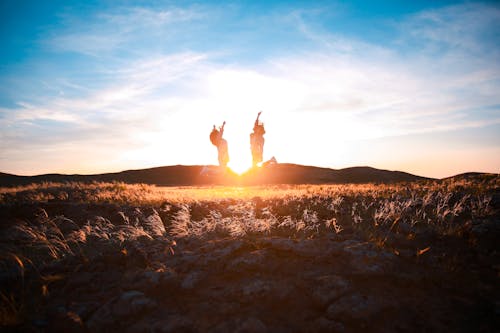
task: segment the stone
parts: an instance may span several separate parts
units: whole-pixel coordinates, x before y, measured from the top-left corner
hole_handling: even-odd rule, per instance
[[[358,294],[354,294],[350,295],[347,295],[329,305],[326,311],[327,318],[334,320],[343,320],[347,318],[355,320],[364,320],[377,313],[382,309],[382,305],[378,303],[371,297]]]
[[[265,324],[260,320],[256,318],[252,317],[251,317],[242,321],[242,322],[238,328],[234,331],[237,333],[263,333],[268,332],[268,330]]]
[[[157,288],[174,287],[179,286],[178,277],[175,271],[171,269],[167,268],[168,269],[153,271],[147,271],[143,272],[142,269],[138,272],[128,277],[128,281],[126,281],[125,286],[127,288],[139,290],[151,291]]]
[[[350,283],[346,280],[340,276],[336,275],[327,275],[315,279],[315,286],[312,293],[312,297],[314,301],[317,305],[322,307],[327,305],[336,299],[346,294],[351,288]]]
[[[153,324],[152,332],[165,333],[186,333],[194,331],[192,322],[189,318],[179,315],[172,315],[167,317],[167,319]]]
[[[242,288],[242,294],[246,297],[256,297],[261,296],[266,294],[272,290],[272,286],[269,282],[260,280],[253,280]]]
[[[202,277],[200,272],[191,272],[184,278],[181,284],[181,287],[184,289],[192,289],[198,284]]]
[[[113,305],[112,310],[113,315],[120,317],[128,316],[136,314],[155,307],[157,305],[155,301],[145,296],[143,292],[132,290],[123,293]]]
[[[90,317],[86,323],[87,328],[91,332],[98,332],[105,331],[107,327],[111,326],[115,323],[115,319],[112,313],[111,308],[111,304],[112,303],[108,302],[98,308]]]
[[[104,331],[113,327],[116,323],[121,321],[130,317],[142,316],[146,312],[156,307],[158,303],[144,295],[144,293],[135,290],[131,290],[123,293],[119,296],[112,299],[97,309],[87,322],[88,331]]]
[[[233,271],[245,271],[255,269],[257,269],[262,266],[265,262],[266,250],[258,250],[248,253],[244,254],[232,260],[227,264],[226,269]]]
[[[350,264],[356,273],[369,274],[377,274],[386,272],[393,264],[397,257],[395,254],[378,248],[374,245],[370,243],[351,240],[343,241],[343,251],[350,255]]]
[[[313,333],[322,332],[343,332],[345,331],[345,327],[343,324],[336,321],[331,320],[324,317],[320,317],[313,321],[306,331],[307,332]]]

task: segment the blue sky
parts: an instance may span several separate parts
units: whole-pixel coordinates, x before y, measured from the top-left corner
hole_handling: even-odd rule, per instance
[[[217,153],[207,138],[212,125],[227,121],[226,135],[232,166],[240,170],[250,164],[249,136],[256,113],[260,110],[267,129],[264,157],[276,156],[278,161],[337,168],[361,165],[406,171],[425,176],[442,177],[469,171],[500,172],[500,5],[494,2],[420,1],[405,2],[399,1],[261,1],[210,2],[178,1],[1,1],[0,9],[0,171],[28,175],[52,172],[75,173],[96,173],[173,164],[217,164]]]

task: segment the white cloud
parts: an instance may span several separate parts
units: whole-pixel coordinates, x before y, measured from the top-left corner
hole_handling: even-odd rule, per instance
[[[63,22],[66,28],[53,32],[51,38],[42,42],[51,49],[57,51],[74,52],[99,58],[119,52],[139,52],[140,48],[135,47],[146,41],[158,45],[168,42],[168,38],[179,31],[177,25],[187,23],[204,18],[205,15],[200,8],[196,7],[186,9],[173,7],[159,10],[137,7],[128,7],[106,12],[101,12],[82,20],[73,16],[65,16]]]
[[[99,159],[100,168],[94,172],[172,164],[204,164],[217,162],[215,150],[207,139],[212,124],[228,121],[226,133],[229,143],[231,158],[249,159],[248,136],[257,111],[262,110],[267,129],[265,158],[276,155],[279,161],[331,166],[334,159],[337,167],[356,163],[377,165],[385,158],[374,156],[362,163],[365,150],[354,156],[355,146],[375,139],[422,133],[433,133],[500,123],[499,64],[491,61],[491,54],[481,53],[491,45],[477,36],[461,43],[455,41],[463,31],[459,29],[461,22],[466,22],[473,34],[480,34],[491,25],[498,12],[485,13],[489,7],[467,5],[415,15],[401,26],[404,42],[432,40],[447,44],[446,52],[436,56],[435,49],[412,49],[413,53],[403,52],[393,45],[375,45],[368,42],[315,31],[300,15],[293,18],[299,20],[301,32],[317,44],[317,48],[300,54],[274,56],[256,64],[225,64],[216,61],[211,53],[189,52],[144,54],[124,59],[100,72],[108,79],[105,88],[95,90],[68,79],[65,84],[76,87],[85,94],[78,97],[57,96],[38,105],[22,103],[14,110],[1,110],[2,154],[17,162],[11,166],[11,171],[23,164],[35,168],[32,155],[47,162],[47,171],[65,171],[50,169],[64,155],[80,161],[79,152],[86,151],[86,160]],[[52,40],[57,44],[64,42],[67,50],[98,55],[104,49],[115,50],[116,46],[128,44],[136,31],[153,24],[166,25],[199,18],[197,11],[165,12],[134,8],[123,13],[103,15],[98,22],[81,33],[70,32]],[[82,172],[87,170],[76,162],[72,167],[65,163],[66,172]],[[44,120],[54,121],[49,131],[38,123]],[[493,115],[485,116],[481,109],[493,109]],[[19,149],[30,153],[23,158],[17,153]],[[107,30],[111,25],[117,25],[117,33]],[[482,13],[488,16],[486,20],[476,20]],[[42,140],[36,140],[41,135],[48,135]],[[498,45],[491,53],[498,53]]]
[[[426,42],[426,50],[442,52],[444,47],[450,50],[454,51],[458,50],[462,52],[466,51],[472,54],[477,54],[483,51],[488,38],[494,37],[495,33],[499,26],[500,16],[500,9],[496,7],[478,3],[467,3],[463,4],[450,6],[439,9],[429,10],[421,12],[413,16],[402,24],[403,29],[417,40],[422,40]],[[494,50],[497,54],[499,50]]]

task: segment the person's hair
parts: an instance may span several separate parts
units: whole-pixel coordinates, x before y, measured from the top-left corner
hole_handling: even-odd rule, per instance
[[[210,140],[213,145],[217,146],[219,143],[220,139],[219,130],[216,129],[214,124],[214,127],[211,132],[210,135]]]

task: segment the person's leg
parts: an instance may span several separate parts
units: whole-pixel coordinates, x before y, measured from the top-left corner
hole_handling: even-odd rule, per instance
[[[229,161],[228,149],[227,142],[225,139],[222,139],[219,145],[219,165],[225,167]]]

